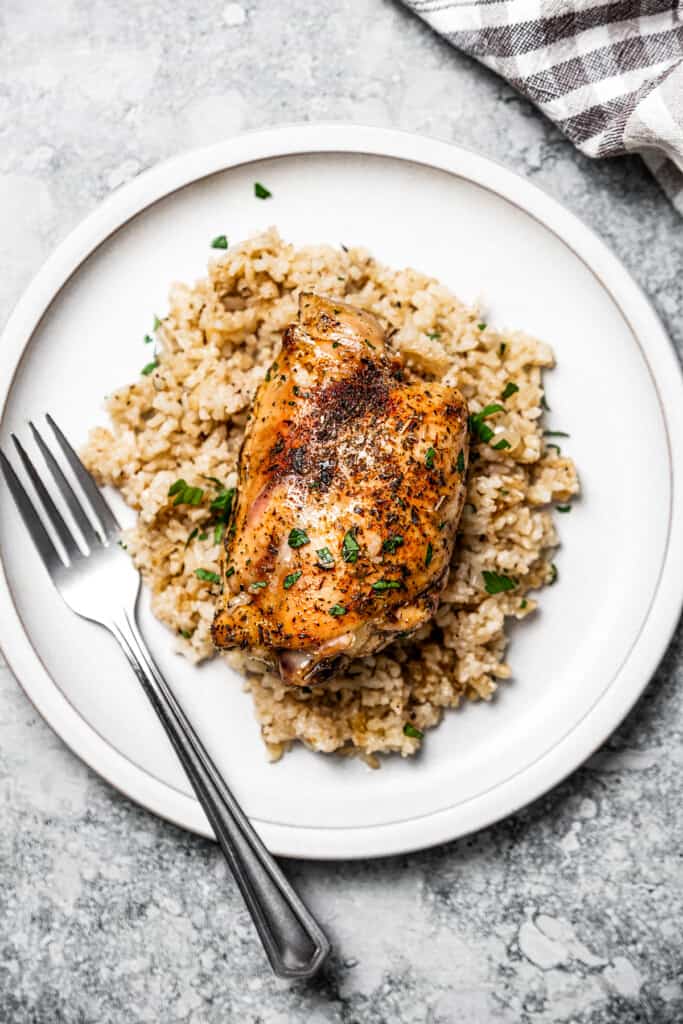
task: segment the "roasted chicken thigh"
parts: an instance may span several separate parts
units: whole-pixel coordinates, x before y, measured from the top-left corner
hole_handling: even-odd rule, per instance
[[[468,449],[467,405],[456,388],[411,377],[387,348],[382,328],[373,316],[339,300],[302,293],[298,321],[284,331],[282,349],[256,394],[239,461],[239,488],[231,526],[226,535],[223,570],[224,592],[212,626],[217,648],[248,648],[277,666],[284,681],[298,686],[322,682],[353,658],[377,652],[397,637],[410,634],[433,616],[446,581],[463,500]]]

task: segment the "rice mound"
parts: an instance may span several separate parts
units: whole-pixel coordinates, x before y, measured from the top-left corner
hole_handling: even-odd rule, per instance
[[[538,607],[528,593],[556,580],[551,558],[557,539],[550,505],[568,501],[579,489],[574,463],[544,438],[541,422],[543,402],[542,369],[554,366],[550,346],[520,331],[498,331],[483,323],[478,309],[466,307],[436,280],[411,269],[395,270],[376,262],[365,249],[288,245],[272,228],[211,259],[208,276],[192,286],[178,283],[171,287],[168,315],[156,326],[156,367],[109,397],[107,405],[113,426],[93,429],[82,458],[100,482],[115,486],[138,515],[137,527],[126,532],[124,542],[152,592],[152,610],[175,634],[178,651],[197,662],[214,654],[209,632],[219,585],[196,577],[197,568],[219,574],[220,546],[209,523],[214,478],[226,487],[237,486],[237,461],[251,399],[280,347],[281,332],[296,316],[300,289],[340,297],[373,313],[386,328],[393,347],[412,374],[457,384],[475,414],[494,402],[505,407],[483,421],[494,433],[487,443],[474,437],[466,500],[448,582],[434,620],[410,639],[394,642],[381,653],[353,661],[344,675],[308,692],[285,687],[278,677],[243,651],[221,654],[245,677],[270,756],[275,760],[297,739],[317,751],[361,755],[374,766],[377,753],[415,754],[421,744],[420,733],[438,724],[445,708],[456,708],[464,698],[489,700],[498,684],[512,673],[505,661],[505,616],[523,619]],[[200,505],[174,505],[168,489],[180,478],[204,491]],[[483,572],[505,575],[514,589],[488,594]]]

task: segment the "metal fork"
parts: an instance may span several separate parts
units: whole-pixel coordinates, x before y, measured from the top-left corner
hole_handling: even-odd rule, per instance
[[[90,553],[84,555],[25,449],[13,433],[12,440],[46,516],[64,551],[59,552],[8,459],[0,450],[0,466],[12,496],[52,580],[67,605],[78,615],[103,626],[114,635],[159,717],[215,833],[218,842],[241,891],[276,976],[301,980],[315,975],[330,951],[329,941],[254,830],[155,663],[139,631],[135,616],[141,580],[131,561],[116,544],[121,528],[96,484],[53,419],[48,414],[47,421],[85,497],[85,503],[77,495],[56,458],[34,425],[29,423],[32,435]]]

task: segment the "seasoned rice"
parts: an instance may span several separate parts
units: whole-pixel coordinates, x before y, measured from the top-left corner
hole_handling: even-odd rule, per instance
[[[541,423],[543,400],[542,370],[554,364],[550,346],[526,334],[486,326],[478,309],[465,306],[441,283],[412,269],[395,270],[377,262],[362,248],[338,250],[329,246],[293,247],[271,229],[212,259],[207,277],[193,286],[177,283],[170,290],[169,312],[156,329],[156,368],[108,398],[112,428],[93,428],[83,457],[100,482],[115,485],[139,518],[123,540],[152,592],[152,611],[173,632],[179,652],[197,662],[213,655],[210,631],[218,585],[196,577],[196,569],[219,573],[220,542],[216,544],[209,505],[215,494],[211,476],[226,487],[237,486],[237,462],[248,409],[259,383],[278,352],[283,329],[296,318],[299,290],[303,289],[346,299],[378,316],[410,373],[456,384],[468,401],[471,415],[496,402],[505,407],[485,420],[494,433],[489,443],[474,444],[467,484],[467,496],[450,573],[435,619],[416,635],[352,663],[343,675],[311,691],[287,688],[278,677],[240,651],[221,655],[247,679],[267,749],[274,760],[297,739],[317,751],[359,754],[374,765],[378,753],[414,754],[421,744],[419,734],[439,723],[445,708],[455,708],[465,699],[488,699],[512,671],[505,661],[505,616],[523,619],[538,607],[530,593],[555,580],[552,553],[558,542],[552,515],[552,503],[567,503],[579,489],[573,462],[544,439]],[[174,505],[168,490],[179,477],[204,491],[200,505]],[[513,590],[487,594],[483,572],[501,574],[513,581]]]

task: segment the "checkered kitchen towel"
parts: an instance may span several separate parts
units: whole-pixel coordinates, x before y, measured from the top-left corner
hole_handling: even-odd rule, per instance
[[[402,0],[450,42],[501,75],[545,113],[582,152],[591,157],[612,156],[639,151],[677,209],[683,214],[683,3],[670,0],[434,0]]]

